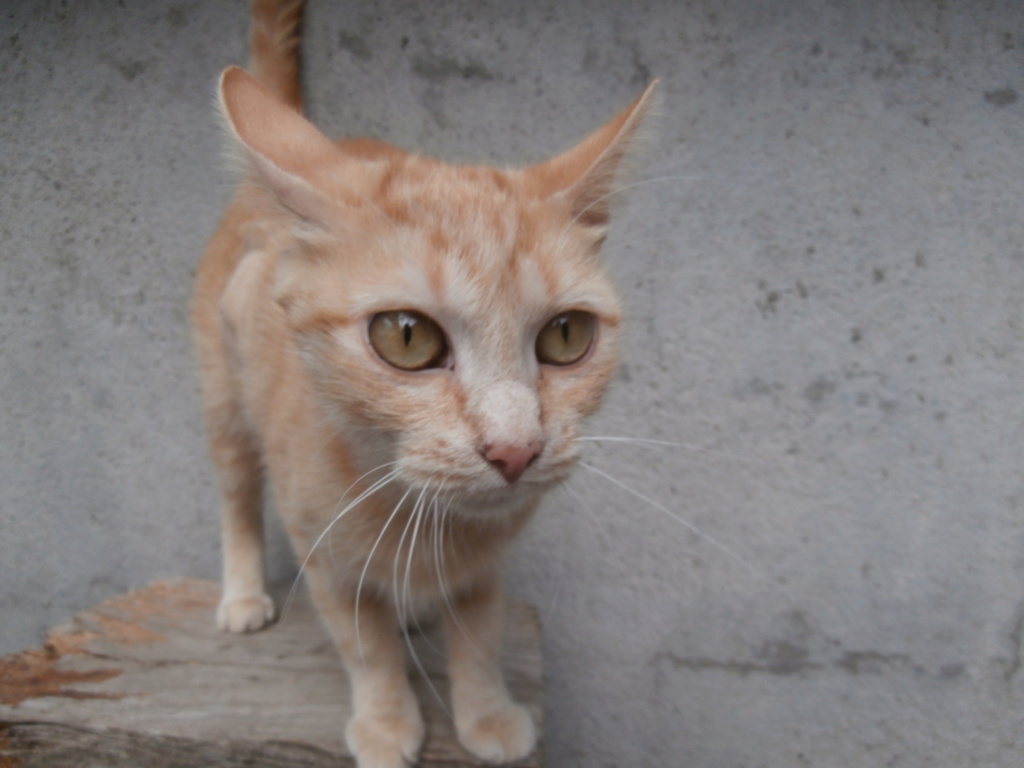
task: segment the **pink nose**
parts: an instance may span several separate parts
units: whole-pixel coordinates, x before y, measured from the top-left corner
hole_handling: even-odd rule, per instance
[[[504,444],[497,444],[485,446],[481,451],[485,459],[501,473],[509,484],[514,483],[524,472],[527,468],[542,452],[544,445],[543,441],[533,440],[524,445]]]

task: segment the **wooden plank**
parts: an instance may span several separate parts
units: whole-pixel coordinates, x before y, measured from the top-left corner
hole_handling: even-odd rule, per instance
[[[158,581],[148,588],[108,600],[52,631],[45,646],[0,658],[0,768],[88,766],[95,768],[166,768],[170,766],[353,766],[344,744],[343,729],[349,715],[349,687],[335,650],[302,589],[281,620],[269,630],[247,635],[228,635],[215,630],[213,616],[220,592],[217,583],[195,580]],[[412,681],[421,702],[428,735],[418,765],[456,768],[481,764],[457,745],[447,705],[447,683],[438,626],[411,635],[412,646],[426,673],[426,678],[413,666]],[[535,609],[520,601],[508,605],[507,634],[502,660],[511,693],[529,708],[542,734],[542,673],[539,624]],[[541,765],[539,750],[517,766],[531,767]]]

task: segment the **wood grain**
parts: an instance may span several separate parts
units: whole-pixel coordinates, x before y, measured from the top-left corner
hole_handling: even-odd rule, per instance
[[[160,581],[145,589],[107,600],[52,631],[44,647],[0,658],[0,768],[88,766],[95,768],[166,768],[170,766],[278,766],[354,766],[343,742],[343,727],[349,716],[349,686],[335,651],[302,590],[279,622],[264,632],[232,636],[215,630],[213,616],[220,592],[217,583],[195,580]],[[419,766],[472,766],[481,764],[457,745],[448,709],[442,642],[435,627],[411,634],[411,644],[427,676],[414,666],[410,675],[420,700],[428,731]],[[534,607],[518,601],[508,604],[507,633],[502,662],[512,695],[529,707],[542,733],[542,671],[539,622]],[[528,767],[541,765],[539,750],[518,765]]]

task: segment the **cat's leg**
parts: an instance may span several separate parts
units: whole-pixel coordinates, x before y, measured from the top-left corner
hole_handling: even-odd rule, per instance
[[[238,633],[260,630],[274,618],[274,601],[265,593],[264,576],[264,551],[262,505],[262,471],[259,455],[243,435],[223,433],[211,436],[211,450],[220,480],[222,507],[221,528],[223,567],[222,599],[217,612],[217,624],[223,630]]]
[[[452,610],[445,615],[445,623],[452,702],[457,733],[460,741],[470,752],[489,762],[501,763],[521,759],[532,751],[536,742],[535,726],[528,710],[512,700],[506,687],[498,661],[503,629],[504,603],[499,575],[495,573],[477,584],[472,591],[453,600]]]
[[[352,693],[353,715],[346,728],[346,742],[359,768],[403,768],[415,762],[424,738],[424,725],[418,704],[407,677],[405,652],[393,604],[379,596],[361,592],[357,628],[355,596],[351,588],[339,588],[333,584],[327,569],[314,556],[307,565],[305,575],[316,607],[333,635],[349,677]]]
[[[217,625],[223,630],[237,633],[258,630],[272,620],[274,613],[273,602],[265,592],[264,583],[262,499],[262,466],[257,447],[245,428],[231,375],[227,368],[227,354],[214,334],[208,332],[198,337],[203,377],[204,414],[211,455],[218,476],[221,500],[221,537],[223,565],[222,599],[217,612]]]

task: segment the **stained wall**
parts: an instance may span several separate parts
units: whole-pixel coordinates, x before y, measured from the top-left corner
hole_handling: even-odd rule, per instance
[[[548,763],[560,766],[1019,766],[1024,707],[1024,542],[1022,301],[1024,286],[1024,5],[1007,1],[587,2],[328,3],[312,0],[305,45],[310,117],[329,134],[367,134],[456,160],[521,163],[562,150],[623,106],[655,75],[665,99],[655,140],[618,212],[607,255],[629,309],[629,343],[613,393],[588,433],[677,443],[595,442],[571,484],[551,497],[509,561],[510,590],[539,604],[545,627]],[[16,0],[0,9],[0,469],[0,651],[38,643],[45,629],[100,598],[171,575],[217,577],[216,493],[205,457],[187,318],[188,289],[198,255],[229,192],[211,100],[217,71],[244,58],[245,4],[189,1],[38,3]],[[286,578],[293,567],[281,542],[272,545],[271,571]]]

